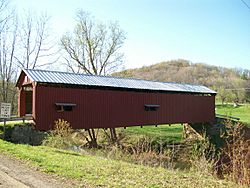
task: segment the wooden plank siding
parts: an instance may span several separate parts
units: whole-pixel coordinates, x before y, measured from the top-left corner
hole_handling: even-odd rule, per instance
[[[215,95],[197,95],[185,93],[166,93],[146,92],[126,91],[85,88],[57,87],[48,85],[46,86],[37,84],[33,86],[33,116],[36,123],[36,128],[40,130],[48,130],[52,128],[54,121],[60,118],[67,120],[74,129],[102,128],[121,127],[149,125],[172,124],[177,123],[201,123],[214,121],[215,117]],[[71,103],[76,104],[72,111],[57,112],[55,103]],[[146,111],[143,106],[146,104],[160,105],[157,111]]]

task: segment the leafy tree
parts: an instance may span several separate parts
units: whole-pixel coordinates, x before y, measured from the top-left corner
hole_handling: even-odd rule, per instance
[[[250,102],[250,76],[245,82],[245,86],[244,84],[245,90],[245,98],[246,102]]]
[[[229,92],[224,88],[226,87],[220,86],[217,90],[218,94],[217,95],[221,101],[222,105],[223,105],[226,100],[229,99]]]

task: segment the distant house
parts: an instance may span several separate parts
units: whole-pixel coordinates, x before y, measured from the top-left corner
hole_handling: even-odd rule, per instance
[[[83,128],[83,129],[94,128],[106,128],[164,124],[185,123],[193,123],[212,122],[215,118],[215,98],[216,92],[204,86],[163,82],[149,81],[137,79],[99,76],[40,70],[35,70],[23,69],[20,75],[16,85],[19,89],[18,111],[20,116],[24,116],[28,115],[32,116],[35,123],[36,128],[40,130],[48,130],[52,128],[55,120],[62,118],[68,121],[74,129]]]

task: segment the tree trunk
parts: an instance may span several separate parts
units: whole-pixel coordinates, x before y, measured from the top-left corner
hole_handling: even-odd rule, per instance
[[[90,149],[91,148],[98,148],[97,139],[96,132],[95,134],[95,129],[87,129],[90,139],[91,140],[87,139],[86,139],[88,143]]]
[[[111,141],[113,144],[117,142],[117,137],[115,128],[110,128],[110,135]]]
[[[222,105],[224,105],[224,103],[225,99],[223,98],[221,98]]]

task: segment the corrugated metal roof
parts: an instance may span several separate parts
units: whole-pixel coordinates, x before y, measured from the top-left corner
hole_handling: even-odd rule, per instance
[[[23,70],[30,79],[35,82],[42,83],[68,84],[79,85],[93,86],[121,88],[150,90],[165,91],[183,92],[194,93],[216,94],[216,92],[206,87],[201,85],[197,85],[185,84],[165,82],[152,81],[130,78],[124,78],[116,77],[102,76],[79,74],[64,72],[51,71],[43,70],[25,69]]]

